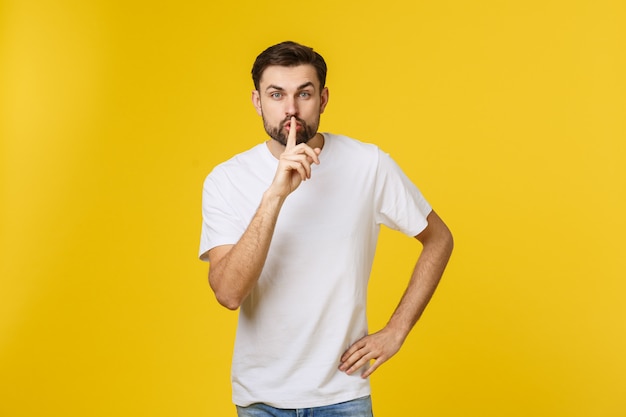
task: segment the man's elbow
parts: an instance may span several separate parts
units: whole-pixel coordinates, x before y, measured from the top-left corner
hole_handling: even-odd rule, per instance
[[[452,233],[446,225],[442,223],[437,232],[433,237],[432,241],[433,247],[438,248],[442,257],[446,259],[446,263],[450,257],[454,248],[454,239]]]
[[[233,311],[237,310],[240,306],[241,305],[241,301],[232,297],[226,297],[220,296],[217,292],[216,294],[216,298],[219,304],[228,309],[232,311]]]
[[[454,246],[454,238],[451,232],[447,226],[443,230],[441,238],[448,253],[451,254],[453,250]]]
[[[209,274],[209,284],[214,293],[215,297],[219,304],[228,309],[233,311],[238,309],[240,306],[243,299],[236,294],[235,295],[232,291],[228,291],[216,283],[214,279],[212,279],[211,274]]]

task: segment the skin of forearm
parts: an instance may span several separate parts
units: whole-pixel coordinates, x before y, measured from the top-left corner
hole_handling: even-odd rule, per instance
[[[232,310],[237,309],[250,292],[260,277],[269,249],[280,209],[285,199],[272,193],[268,190],[263,196],[261,203],[250,224],[238,242],[220,259],[211,265],[209,273],[209,282],[219,303]]]

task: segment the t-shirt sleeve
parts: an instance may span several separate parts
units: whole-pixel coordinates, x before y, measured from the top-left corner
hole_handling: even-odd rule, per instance
[[[425,229],[428,223],[427,217],[433,209],[419,190],[389,155],[379,150],[378,164],[375,187],[376,222],[403,233],[409,236],[415,236]]]
[[[213,173],[206,178],[203,186],[202,203],[202,224],[199,255],[200,260],[208,261],[207,251],[217,246],[229,244],[234,244],[239,240],[245,229],[235,212],[231,207],[228,201],[228,197],[222,188],[228,185],[218,186],[219,182],[214,178],[220,175],[217,173]]]

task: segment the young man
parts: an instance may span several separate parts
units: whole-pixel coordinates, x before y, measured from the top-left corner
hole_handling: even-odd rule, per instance
[[[328,102],[329,93],[325,85],[326,65],[322,57],[310,48],[289,41],[268,48],[256,58],[252,71],[254,86],[252,101],[271,139],[215,167],[203,185],[203,223],[199,258],[210,261],[209,281],[218,301],[230,310],[240,309],[232,369],[233,400],[240,416],[296,416],[307,410],[318,416],[372,416],[368,376],[397,352],[434,293],[452,250],[452,237],[447,227],[392,159],[376,147],[344,136],[318,132],[319,120]],[[375,250],[380,223],[420,240],[423,247],[407,288],[387,325],[378,332],[368,333],[366,318],[366,290]]]

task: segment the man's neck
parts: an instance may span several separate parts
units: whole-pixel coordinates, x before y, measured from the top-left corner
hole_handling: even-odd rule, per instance
[[[286,147],[276,140],[271,139],[266,142],[268,148],[272,154],[276,159],[279,159],[281,154],[284,152],[285,148]],[[319,132],[305,144],[309,146],[314,149],[316,148],[323,149],[324,143],[324,136]]]

